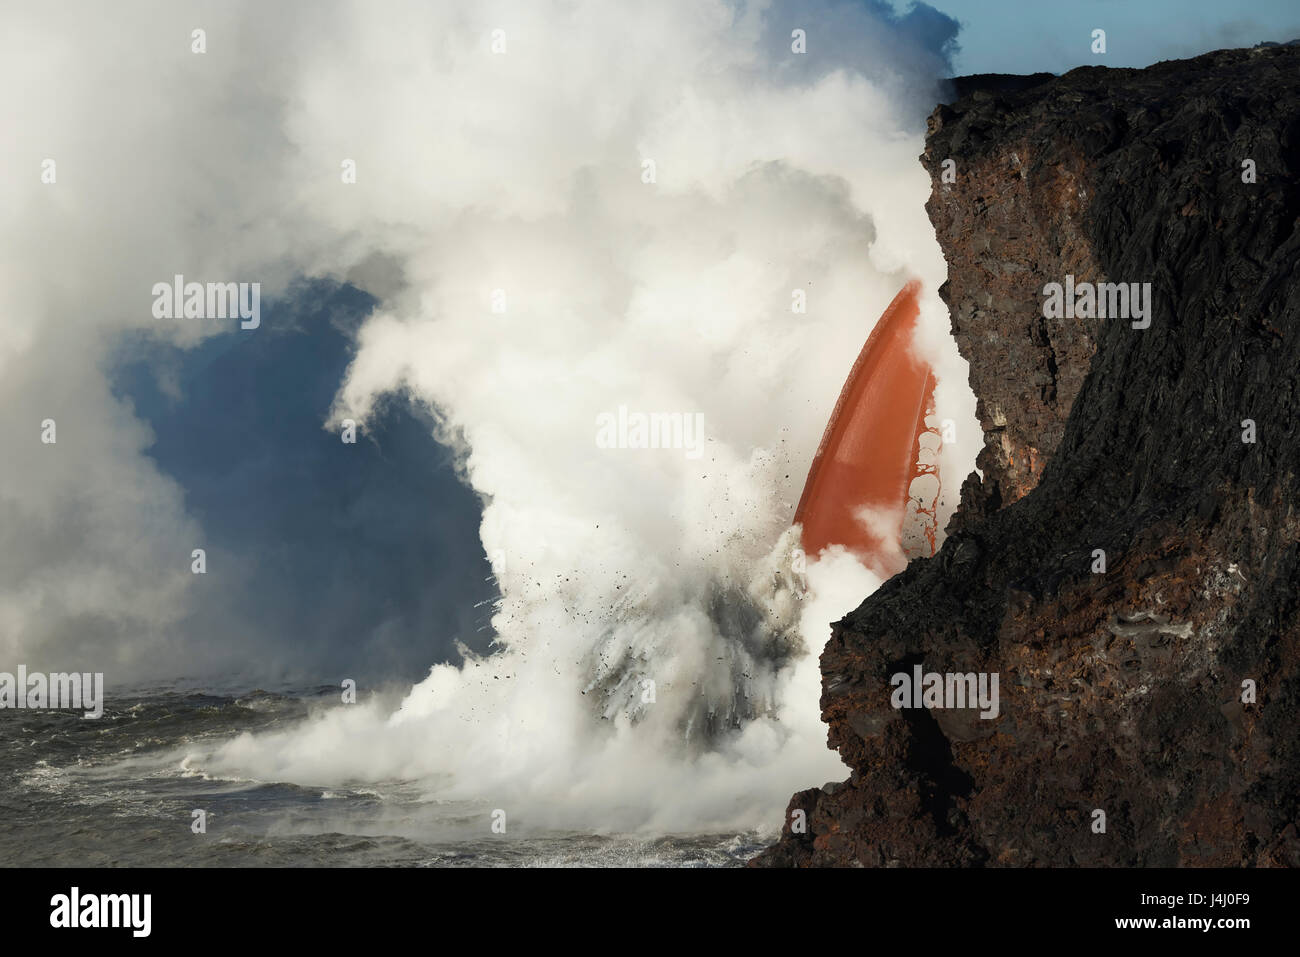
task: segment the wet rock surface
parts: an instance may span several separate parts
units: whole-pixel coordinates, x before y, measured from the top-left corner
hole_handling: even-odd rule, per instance
[[[913,563],[835,626],[821,659],[828,740],[853,771],[847,781],[801,792],[790,801],[783,838],[752,862],[761,866],[1087,865],[1092,866],[1300,865],[1300,620],[1300,515],[1296,503],[1300,440],[1300,48],[1283,46],[1221,52],[1138,70],[1083,68],[1047,82],[958,85],[965,95],[933,113],[923,161],[935,184],[927,207],[950,266],[944,295],[977,398],[985,443],[939,554]],[[1043,319],[1043,286],[1071,274],[1080,282],[1151,282],[1150,328],[1135,330],[1127,319]],[[1001,700],[996,719],[967,710],[893,708],[890,677],[918,665],[937,673],[997,673]],[[955,183],[942,182],[945,159],[955,160]],[[1243,183],[1244,160],[1253,160],[1257,181]],[[1256,700],[1242,702],[1245,681],[1255,682]]]

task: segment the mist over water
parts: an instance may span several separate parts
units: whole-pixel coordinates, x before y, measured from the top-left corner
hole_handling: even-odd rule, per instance
[[[413,781],[431,801],[470,801],[506,811],[515,829],[694,831],[774,827],[792,790],[844,776],[818,717],[818,654],[834,622],[880,585],[871,573],[840,553],[809,561],[802,581],[790,518],[842,381],[878,315],[909,277],[923,280],[921,346],[938,373],[937,416],[957,422],[958,443],[942,452],[941,528],[980,442],[971,396],[936,293],[946,270],[923,207],[931,185],[916,159],[956,25],[923,6],[900,18],[885,4],[776,5],[686,1],[647,6],[597,3],[411,4],[402,16],[369,17],[364,3],[267,10],[234,3],[209,16],[209,52],[200,67],[175,54],[164,91],[129,64],[120,85],[163,98],[190,136],[179,141],[147,111],[126,120],[127,133],[156,137],[168,177],[108,158],[130,194],[163,193],[161,220],[183,243],[144,242],[94,293],[105,301],[102,324],[78,351],[86,403],[103,392],[96,363],[106,331],[149,327],[145,289],[175,273],[278,285],[303,275],[351,283],[376,298],[324,428],[373,421],[388,403],[410,403],[437,421],[435,439],[455,451],[464,480],[483,501],[481,540],[501,597],[491,621],[496,649],[459,667],[439,664],[395,706],[386,697],[328,709],[299,723],[184,748],[175,758],[197,773],[318,787],[343,782]],[[167,504],[140,533],[166,543],[198,538],[177,489],[148,466],[142,437],[103,454],[140,477],[112,523],[92,515],[85,535],[104,555],[154,496]],[[597,421],[619,410],[703,416],[703,451],[599,447]],[[111,630],[143,658],[176,654],[167,630],[189,601],[172,573],[160,569],[149,590]],[[256,160],[226,170],[203,158],[201,145],[259,143]],[[167,16],[143,29],[161,47],[194,26]],[[14,285],[29,312],[57,309],[45,285]],[[85,230],[87,256],[109,245],[111,214]],[[356,183],[340,182],[342,160],[356,161]],[[795,29],[806,31],[807,53],[790,51]],[[243,102],[235,77],[257,77]],[[12,332],[7,347],[41,354]],[[806,312],[792,312],[793,291],[806,294]],[[178,327],[168,334],[185,343],[200,334]]]
[[[973,411],[953,399],[956,361],[934,293],[945,273],[923,207],[930,185],[918,163],[922,120],[911,91],[933,91],[932,61],[904,43],[889,61],[808,68],[770,38],[790,35],[777,12],[708,6],[677,10],[690,23],[654,14],[621,28],[638,38],[633,48],[613,43],[595,7],[529,22],[504,57],[468,56],[438,78],[467,97],[451,101],[431,83],[426,109],[445,115],[437,166],[482,157],[485,119],[505,149],[450,170],[447,183],[422,182],[435,211],[407,224],[420,237],[395,251],[403,276],[359,333],[359,351],[337,396],[333,421],[364,420],[389,396],[424,404],[441,418],[441,439],[462,451],[466,481],[484,498],[482,540],[502,596],[492,623],[500,650],[460,668],[440,664],[396,708],[346,707],[283,734],[241,738],[200,759],[212,771],[291,781],[419,779],[437,799],[485,799],[519,827],[670,830],[773,826],[791,790],[844,774],[819,722],[817,654],[833,622],[880,583],[845,555],[810,564],[803,598],[789,520],[843,377],[881,309],[912,274],[926,281],[926,344],[945,382],[939,412],[966,424]],[[704,416],[704,450],[603,448],[594,441],[598,418],[619,409]],[[382,99],[384,73],[336,95],[344,112]],[[880,50],[889,25],[859,13],[862,44]],[[539,53],[565,44],[563,72]],[[808,296],[807,313],[791,312],[794,289]]]

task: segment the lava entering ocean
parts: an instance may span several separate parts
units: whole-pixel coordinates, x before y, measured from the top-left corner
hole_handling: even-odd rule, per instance
[[[934,414],[935,377],[930,365],[915,354],[913,343],[919,311],[920,281],[912,280],[903,287],[881,316],[849,373],[815,456],[794,519],[801,527],[804,552],[814,556],[831,545],[842,545],[883,578],[899,572],[907,561],[899,545],[910,504],[914,510],[931,555],[935,547],[939,479],[936,461],[939,435],[926,419]]]

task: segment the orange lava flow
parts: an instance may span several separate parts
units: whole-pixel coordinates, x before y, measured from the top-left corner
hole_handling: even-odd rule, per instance
[[[928,364],[914,355],[911,347],[918,319],[920,283],[914,279],[906,284],[880,317],[847,378],[814,459],[794,519],[801,524],[804,551],[812,557],[830,545],[842,545],[883,578],[898,572],[907,564],[899,545],[912,481],[920,475],[937,475],[934,464],[919,464],[921,434],[935,431],[926,425],[926,415],[933,413],[934,374]],[[935,504],[916,509],[926,519],[934,518]],[[935,532],[932,526],[925,530],[933,554]],[[870,510],[870,521],[862,521],[863,510]]]

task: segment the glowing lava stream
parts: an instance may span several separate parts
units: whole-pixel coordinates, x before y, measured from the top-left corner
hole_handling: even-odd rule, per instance
[[[920,281],[912,280],[903,287],[881,316],[849,373],[810,469],[794,521],[802,526],[803,550],[812,557],[831,545],[843,545],[876,573],[886,578],[905,568],[906,560],[899,546],[910,499],[922,520],[931,555],[934,551],[938,476],[933,457],[937,452],[937,434],[925,421],[933,412],[934,375],[930,366],[913,353],[912,345],[919,313]],[[912,496],[913,481],[924,475],[934,475],[933,496],[928,503]],[[922,445],[927,432],[936,440]]]

